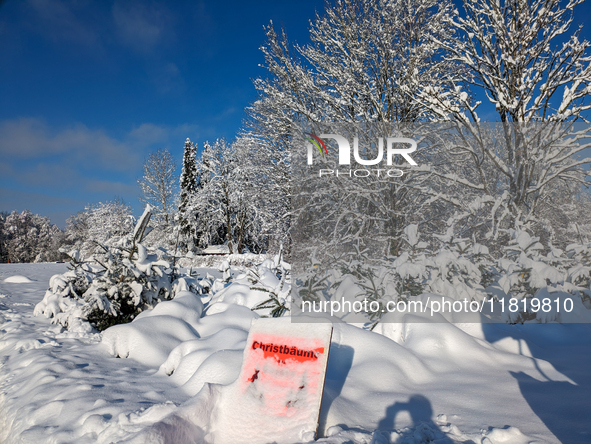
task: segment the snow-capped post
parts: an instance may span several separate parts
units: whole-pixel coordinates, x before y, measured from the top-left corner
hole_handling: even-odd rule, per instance
[[[170,281],[171,283],[178,278],[176,265],[178,252],[179,242],[180,233],[181,229],[179,225],[177,225],[173,228],[176,232],[176,239],[174,252],[172,268],[171,267]]]
[[[134,230],[132,242],[132,246],[130,251],[129,258],[131,260],[134,253],[137,249],[137,244],[143,242],[144,236],[148,234],[150,230],[147,230],[149,222],[151,217],[152,207],[148,204],[147,204],[142,215],[136,225]]]
[[[333,328],[331,323],[296,323],[287,318],[277,319],[261,318],[253,321],[246,343],[240,376],[223,394],[220,403],[225,406],[219,413],[218,429],[212,431],[215,443],[228,444],[265,444],[271,442],[311,442],[317,437],[320,410]]]

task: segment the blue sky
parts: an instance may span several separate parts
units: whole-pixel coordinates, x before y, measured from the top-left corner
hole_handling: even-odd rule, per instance
[[[308,20],[324,8],[324,0],[276,1],[183,1],[0,0],[0,211],[28,210],[48,216],[63,229],[67,217],[88,205],[119,197],[132,206],[137,215],[141,210],[137,180],[141,177],[144,157],[160,148],[168,148],[180,164],[184,140],[188,137],[202,146],[204,141],[224,137],[231,140],[240,128],[246,106],[257,97],[251,79],[266,75],[259,47],[266,41],[263,27],[271,21],[285,28],[291,41],[308,43]],[[589,15],[589,5],[582,5],[576,17],[577,24],[583,24]]]
[[[278,26],[284,26],[292,40],[307,42],[308,19],[324,7],[324,0],[291,2],[271,1],[241,2],[191,1],[157,2],[61,0],[0,1],[0,211],[27,209],[50,217],[54,223],[64,228],[66,218],[89,204],[121,197],[139,213],[137,178],[141,178],[143,160],[148,153],[164,147],[168,148],[180,164],[184,140],[188,137],[199,144],[220,137],[232,139],[240,127],[244,108],[257,97],[251,79],[267,75],[260,65],[264,60],[259,48],[265,41],[264,27],[271,19]]]

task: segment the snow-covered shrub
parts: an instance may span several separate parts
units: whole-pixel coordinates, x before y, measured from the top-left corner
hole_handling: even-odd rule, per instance
[[[143,310],[151,307],[161,300],[168,299],[172,296],[169,277],[165,270],[169,267],[168,261],[158,260],[156,255],[148,255],[145,247],[139,244],[131,259],[127,250],[115,248],[106,248],[103,254],[95,255],[95,262],[104,267],[97,276],[93,283],[83,295],[88,308],[87,320],[99,330],[103,330],[112,325],[129,322]]]
[[[404,229],[401,238],[406,250],[397,256],[380,259],[369,260],[369,250],[361,250],[356,247],[355,251],[343,257],[336,259],[340,274],[333,277],[333,287],[340,287],[343,280],[350,276],[354,278],[355,283],[362,291],[360,297],[383,304],[390,300],[406,299],[420,294],[424,291],[430,267],[430,262],[426,253],[427,244],[419,240],[420,236],[417,225],[411,224]],[[375,313],[372,319],[379,314]]]
[[[540,310],[548,294],[552,294],[554,303],[563,306],[562,298],[571,298],[575,307],[591,307],[591,244],[572,244],[567,247],[567,253],[550,245],[544,247],[539,241],[539,237],[533,236],[524,229],[506,230],[510,241],[496,248],[504,253],[496,257],[490,254],[488,247],[470,239],[456,237],[452,226],[444,235],[435,235],[429,244],[420,241],[417,225],[409,225],[404,230],[402,238],[406,244],[398,256],[369,259],[368,251],[357,249],[335,258],[325,253],[322,263],[313,253],[309,262],[296,276],[300,300],[314,302],[363,299],[377,307],[366,314],[373,328],[387,310],[381,311],[389,302],[410,301],[424,293],[431,293],[455,300],[480,301],[491,299],[497,303],[503,297],[505,307],[518,301],[517,310],[504,310],[504,319],[510,323],[559,321],[562,317],[557,313]]]
[[[325,274],[323,269],[320,268],[321,263],[316,257],[316,249],[308,256],[306,264],[303,266],[303,270],[298,270],[297,277],[297,283],[299,296],[303,301],[318,302],[323,298],[327,297],[324,293],[330,285],[329,276]]]
[[[564,290],[567,261],[561,250],[553,248],[545,255],[542,254],[543,246],[539,241],[539,237],[533,237],[523,229],[509,230],[512,239],[505,248],[506,254],[498,260],[500,275],[498,282],[498,286],[507,297],[506,300],[515,299],[519,300],[528,299],[521,306],[528,310],[506,311],[505,316],[507,321],[513,323],[529,321],[538,318],[538,310],[532,310],[532,301],[540,291],[548,292],[549,291]]]
[[[390,300],[397,301],[404,293],[404,278],[397,272],[396,267],[391,268],[383,263],[370,262],[368,258],[368,249],[360,250],[356,247],[354,252],[336,260],[338,270],[330,270],[326,278],[329,282],[333,282],[331,287],[335,289],[332,296],[337,300],[363,297],[369,302],[376,302],[380,309],[369,313],[369,319],[377,322],[381,316],[385,304]]]
[[[97,243],[95,253],[86,260],[80,260],[80,253],[76,250],[69,253],[71,270],[61,275],[53,276],[50,281],[50,287],[43,300],[35,307],[35,315],[43,314],[48,317],[53,317],[55,322],[67,328],[77,325],[82,321],[86,321],[100,332],[112,325],[129,322],[145,309],[151,308],[160,301],[172,297],[169,262],[162,260],[158,260],[156,254],[149,254],[146,248],[140,243],[145,234],[151,211],[148,205],[132,234],[120,240],[116,246],[108,246]]]
[[[458,299],[481,300],[486,297],[484,289],[492,280],[492,273],[490,269],[489,253],[487,247],[472,242],[468,239],[455,237],[451,226],[443,236],[434,235],[442,242],[440,248],[431,255],[429,266],[430,270],[427,288],[433,293]]]
[[[64,274],[51,276],[49,283],[49,288],[46,292],[42,301],[37,304],[34,310],[34,315],[37,316],[42,314],[49,318],[51,317],[53,323],[58,324],[73,332],[89,333],[93,331],[93,326],[88,322],[85,304],[83,296],[93,282],[93,270],[86,264],[82,264],[78,263],[73,259],[70,264],[74,267]],[[72,252],[72,256],[77,256],[77,252]]]
[[[500,264],[503,270],[503,275],[499,281],[500,286],[505,292],[513,297],[520,299],[526,297],[532,297],[538,289],[545,285],[545,281],[542,282],[535,266],[541,264],[539,251],[543,249],[543,245],[539,241],[539,237],[531,237],[526,231],[520,230],[510,230],[513,238],[505,248],[507,254],[500,260]]]
[[[251,290],[256,290],[268,293],[269,298],[252,308],[253,311],[268,309],[271,317],[280,317],[290,311],[290,295],[291,291],[290,276],[290,265],[282,261],[282,249],[273,260],[269,259],[265,260],[256,270],[249,269],[248,274],[248,278],[251,283]]]
[[[209,293],[207,309],[209,313],[216,312],[229,304],[244,306],[257,313],[257,317],[281,317],[290,311],[291,305],[290,295],[291,291],[290,265],[280,259],[280,254],[273,259],[267,258],[257,266],[250,266],[246,267],[240,266],[234,269],[227,268],[227,264],[221,265],[222,272],[232,277],[228,279],[223,277],[216,279],[208,273],[204,279],[199,280],[198,284],[203,292]]]
[[[404,228],[402,239],[408,246],[407,250],[397,257],[392,264],[394,273],[400,278],[397,288],[398,295],[403,298],[419,295],[423,292],[425,285],[425,279],[428,275],[428,261],[426,255],[427,244],[419,240],[420,236],[417,225],[411,224]]]
[[[567,247],[567,256],[572,262],[568,270],[568,277],[571,283],[575,285],[573,291],[579,294],[584,304],[589,308],[591,308],[591,243],[587,243],[585,244],[572,244]]]

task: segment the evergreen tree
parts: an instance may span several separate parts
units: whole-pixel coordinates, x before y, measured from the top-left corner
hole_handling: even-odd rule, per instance
[[[181,177],[180,178],[180,186],[179,219],[179,223],[180,229],[187,247],[193,246],[195,232],[191,228],[190,217],[191,219],[190,204],[191,197],[195,194],[198,185],[199,177],[196,161],[196,145],[192,143],[188,137],[185,143]]]
[[[4,231],[4,227],[5,221],[9,214],[8,212],[0,212],[0,263],[4,263],[8,262],[8,245],[7,247],[8,238]]]

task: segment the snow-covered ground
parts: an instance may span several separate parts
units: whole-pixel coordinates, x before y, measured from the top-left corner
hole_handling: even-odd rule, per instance
[[[224,412],[234,400],[229,389],[241,370],[242,355],[251,320],[259,316],[248,308],[253,302],[244,285],[236,284],[218,292],[211,300],[185,292],[124,326],[113,327],[98,335],[66,332],[42,316],[33,316],[33,307],[42,300],[51,275],[65,272],[66,264],[0,264],[0,443],[211,443],[225,427],[248,431],[249,424],[224,423]],[[546,442],[591,443],[591,327],[585,324],[466,324],[405,322],[398,324],[379,324],[374,333],[347,324],[334,324],[320,424],[320,443],[474,443],[481,444]]]

